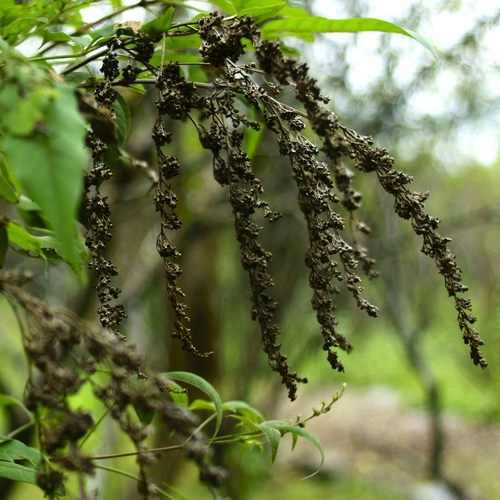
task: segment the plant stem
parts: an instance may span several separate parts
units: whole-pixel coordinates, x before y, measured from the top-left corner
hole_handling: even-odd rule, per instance
[[[114,467],[102,466],[96,465],[95,467],[99,469],[108,471],[116,473],[135,480],[140,481],[141,479],[137,476],[133,474],[127,472],[120,469],[112,468]],[[177,500],[177,499],[164,490],[153,484],[153,488],[159,493],[166,498],[173,500]]]
[[[96,456],[97,457],[91,457],[92,460],[96,460],[122,457],[131,456],[137,455],[139,453],[136,451],[132,452],[128,452],[115,454]],[[183,448],[184,444],[176,445],[166,447],[158,448],[154,448],[142,451],[140,453],[149,453],[154,452],[169,451]]]
[[[107,46],[105,49],[103,49],[95,54],[92,55],[82,61],[76,63],[72,65],[71,65],[62,72],[61,71],[61,76],[65,76],[70,73],[86,65],[96,59],[105,55],[110,50]]]
[[[93,427],[87,434],[83,439],[79,445],[80,447],[81,448],[87,440],[92,434],[101,422],[108,414],[111,408],[108,408],[104,413],[98,420]]]
[[[36,420],[31,420],[31,421],[19,427],[8,434],[7,435],[8,438],[12,438],[21,432],[30,427],[36,423]]]

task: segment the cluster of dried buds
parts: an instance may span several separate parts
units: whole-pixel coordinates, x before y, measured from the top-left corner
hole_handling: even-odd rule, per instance
[[[170,181],[180,173],[180,161],[164,152],[173,138],[167,127],[169,120],[191,120],[203,148],[212,151],[214,179],[228,191],[243,268],[248,272],[251,291],[251,318],[260,324],[262,344],[272,370],[279,373],[292,401],[296,397],[297,385],[308,381],[291,371],[278,341],[280,331],[274,319],[277,304],[266,291],[275,284],[267,269],[272,255],[257,242],[262,229],[252,218],[259,209],[270,222],[279,221],[281,214],[273,211],[262,197],[264,189],[243,146],[246,129],[258,130],[262,125],[249,119],[238,101],[242,96],[274,137],[280,154],[289,158],[292,176],[298,188],[298,207],[307,223],[308,247],[305,257],[313,305],[324,341],[323,346],[332,369],[344,371],[336,349],[351,350],[350,343],[338,330],[332,296],[339,293],[338,283],[344,283],[359,308],[376,317],[378,309],[363,298],[358,266],[370,280],[376,276],[374,261],[351,233],[351,244],[345,240],[346,218],[339,213],[342,209],[359,232],[368,233],[370,228],[354,217],[362,196],[351,187],[354,175],[341,160],[348,157],[360,172],[375,172],[382,187],[394,197],[397,216],[410,220],[415,233],[423,237],[422,252],[434,259],[450,296],[454,297],[464,341],[469,344],[475,365],[487,366],[479,348],[483,342],[473,327],[470,300],[457,296],[468,288],[461,284],[461,272],[447,246],[449,240],[436,233],[439,221],[423,211],[427,193],[410,192],[405,186],[412,178],[393,169],[393,160],[385,150],[372,147],[372,141],[339,124],[336,115],[323,106],[327,103],[306,65],[284,56],[279,43],[263,39],[250,17],[226,20],[216,13],[193,22],[184,35],[198,34],[202,42],[199,50],[205,64],[217,69],[220,76],[204,86],[186,80],[176,62],[156,68],[148,63],[155,50],[154,41],[141,39],[126,48],[118,38],[111,40],[101,70],[105,78],[95,86],[94,101],[112,115],[111,107],[117,96],[114,85],[131,85],[141,71],[137,64],[154,74],[158,95],[156,103],[158,115],[153,131],[159,177],[154,196],[155,207],[161,218],[161,229],[156,241],[157,251],[164,260],[168,297],[174,309],[175,338],[179,338],[182,348],[201,358],[211,353],[200,353],[192,343],[187,303],[177,281],[183,270],[175,261],[181,254],[169,239],[168,232],[183,226],[176,213],[178,201]],[[49,416],[40,422],[40,440],[46,452],[67,469],[92,474],[95,465],[78,447],[78,441],[95,426],[90,413],[70,410],[67,400],[87,380],[110,414],[136,446],[140,474],[139,489],[144,498],[153,498],[155,491],[146,478],[145,467],[157,458],[143,445],[148,429],[130,418],[127,408],[132,405],[142,411],[155,411],[187,440],[188,455],[199,465],[203,481],[213,485],[220,484],[221,472],[207,464],[207,451],[200,436],[191,432],[195,423],[191,414],[157,397],[165,382],[155,375],[145,376],[140,370],[142,356],[125,342],[117,327],[125,316],[123,305],[111,305],[121,291],[110,284],[117,268],[103,256],[112,228],[107,200],[100,193],[101,184],[113,176],[105,161],[107,143],[90,133],[87,141],[92,152],[93,166],[85,180],[89,226],[86,243],[91,253],[90,267],[96,271],[100,321],[105,330],[92,328],[68,312],[48,306],[20,289],[24,275],[7,275],[0,277],[0,290],[12,303],[15,310],[24,309],[25,319],[21,318],[24,346],[31,366],[43,375],[38,381],[30,374],[26,395],[27,406],[35,412],[45,409]],[[58,471],[48,470],[40,481],[48,495],[56,493],[64,480]],[[110,382],[99,386],[91,376],[99,364],[109,366]],[[301,110],[296,109],[279,98],[285,87],[291,88]],[[253,44],[255,62],[238,63],[245,53],[244,42]],[[303,134],[306,119],[321,145],[317,147]],[[136,61],[120,68],[117,50]]]
[[[198,20],[197,32],[203,41],[200,50],[204,63],[218,69],[220,76],[210,84],[196,86],[185,81],[178,71],[178,64],[171,64],[161,70],[157,79],[160,95],[157,105],[159,111],[174,120],[189,118],[197,129],[201,145],[213,153],[213,178],[222,186],[226,186],[235,220],[236,238],[240,245],[242,266],[249,274],[252,304],[251,317],[260,323],[263,348],[267,354],[271,368],[280,374],[292,400],[296,397],[297,383],[308,381],[291,371],[277,341],[280,330],[273,320],[277,304],[265,291],[275,284],[267,271],[271,255],[257,241],[261,228],[251,218],[259,208],[271,222],[280,218],[261,197],[263,189],[242,146],[246,128],[258,129],[261,124],[248,119],[237,103],[238,96],[244,96],[249,106],[258,111],[267,129],[275,135],[279,153],[289,158],[293,177],[298,187],[298,206],[306,219],[309,241],[305,262],[310,271],[309,282],[313,292],[312,302],[324,340],[323,348],[331,367],[342,372],[344,368],[335,349],[351,350],[350,344],[338,330],[331,295],[340,292],[333,282],[344,283],[359,308],[376,317],[379,310],[362,296],[361,279],[355,271],[359,268],[371,280],[379,274],[373,269],[374,261],[351,233],[350,244],[345,239],[346,218],[332,208],[339,205],[349,215],[350,227],[367,234],[371,230],[353,214],[359,208],[362,196],[352,188],[353,174],[341,159],[349,158],[360,172],[375,172],[383,188],[395,198],[395,211],[400,217],[411,219],[413,230],[424,238],[423,252],[436,260],[438,271],[444,276],[447,290],[455,299],[464,340],[471,348],[471,356],[475,364],[487,365],[478,347],[484,343],[471,325],[476,320],[470,313],[470,301],[456,296],[467,289],[460,282],[460,271],[446,245],[449,240],[436,233],[438,221],[423,211],[426,194],[410,192],[403,186],[413,179],[392,168],[393,160],[384,149],[374,148],[370,137],[364,137],[338,123],[336,115],[323,106],[329,101],[322,94],[306,65],[283,55],[280,44],[263,39],[249,17],[227,21],[216,13]],[[160,116],[153,132],[161,172],[167,158],[159,147],[164,145],[165,126]],[[285,86],[291,88],[303,111],[295,109],[278,98]],[[175,258],[177,253],[163,233],[164,221],[158,244],[160,254]],[[237,63],[244,54],[244,39],[251,42],[255,51],[255,62]],[[303,135],[305,118],[322,145],[318,148]],[[209,125],[198,123],[189,113],[194,109],[201,109]],[[175,297],[171,299],[177,318],[186,313]],[[167,203],[175,198],[168,188],[158,190]],[[177,322],[177,337],[184,338],[185,328]],[[175,266],[175,279],[182,271]],[[155,199],[163,221],[165,216]],[[174,282],[168,289],[178,286]]]
[[[64,494],[65,475],[63,470],[92,476],[95,469],[95,460],[81,450],[82,439],[92,432],[96,424],[92,414],[81,409],[72,409],[68,399],[78,392],[85,383],[90,384],[93,393],[104,405],[113,419],[134,444],[140,473],[138,488],[144,498],[154,498],[156,490],[147,478],[145,469],[160,457],[159,453],[150,451],[144,442],[151,430],[149,426],[137,421],[133,412],[154,413],[183,439],[186,455],[198,464],[201,478],[210,485],[219,486],[224,476],[223,471],[209,464],[205,437],[194,429],[199,424],[194,414],[158,396],[168,385],[167,381],[153,374],[136,375],[144,359],[133,345],[127,345],[108,330],[98,328],[84,321],[67,309],[53,307],[29,294],[21,288],[31,278],[20,272],[0,274],[0,292],[7,298],[16,314],[21,328],[23,344],[29,364],[29,376],[24,397],[26,406],[36,417],[41,448],[50,458],[50,464],[59,464],[59,469],[46,462],[38,474],[37,482],[49,497]],[[98,368],[105,369],[110,374],[106,382],[92,376]],[[84,491],[83,481],[81,498],[86,498]]]

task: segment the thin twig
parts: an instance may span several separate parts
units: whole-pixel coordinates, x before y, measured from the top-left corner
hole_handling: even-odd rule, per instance
[[[134,456],[140,453],[136,451],[134,452],[129,452],[97,456],[93,457],[89,457],[93,460],[97,460],[115,458],[130,456]],[[158,448],[153,448],[145,450],[141,450],[140,454],[145,453],[152,453],[157,452],[170,451],[184,448],[184,442],[183,444],[166,447]]]

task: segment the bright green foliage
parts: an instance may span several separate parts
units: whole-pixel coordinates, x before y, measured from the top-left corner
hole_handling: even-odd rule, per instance
[[[0,438],[0,476],[15,481],[28,483],[36,485],[36,476],[37,472],[36,468],[41,466],[43,457],[39,450],[27,446],[20,441],[7,438]],[[19,463],[20,462],[29,462],[34,468],[28,467]]]
[[[169,8],[165,13],[146,24],[141,28],[140,32],[146,34],[152,38],[156,38],[166,32],[170,27],[172,23],[172,19],[174,12],[174,8]]]
[[[80,258],[77,252],[75,221],[77,209],[80,202],[83,186],[82,174],[87,156],[84,149],[85,122],[79,112],[74,91],[71,87],[53,79],[45,69],[30,63],[16,51],[2,42],[0,60],[3,81],[0,85],[0,102],[3,112],[0,118],[1,148],[8,161],[9,170],[33,201],[37,203],[43,216],[54,231],[59,241],[58,253],[79,273]],[[2,175],[2,193],[6,194],[6,201],[16,201],[8,177]],[[40,254],[32,239],[28,247],[20,245],[23,249]],[[14,243],[19,245],[22,240],[18,237]],[[19,231],[12,233],[19,236]]]
[[[214,438],[219,431],[222,420],[222,403],[219,395],[212,385],[201,377],[195,374],[187,372],[169,372],[163,374],[164,377],[179,381],[185,382],[199,389],[209,396],[214,405],[216,414],[216,423],[214,433]]]
[[[259,426],[266,436],[267,437],[272,450],[272,460],[274,460],[276,456],[280,439],[285,434],[290,433],[294,436],[300,436],[310,441],[319,450],[321,457],[321,462],[317,471],[309,476],[310,477],[316,474],[322,468],[324,461],[324,452],[320,443],[316,437],[302,427],[296,425],[292,425],[286,422],[277,420],[273,420],[264,422]],[[296,441],[294,438],[293,447],[295,446]]]
[[[263,26],[262,31],[267,37],[290,36],[310,36],[316,33],[337,33],[378,32],[382,32],[402,34],[411,37],[418,41],[431,52],[437,60],[437,55],[432,46],[423,36],[410,30],[406,30],[392,23],[382,20],[365,18],[351,19],[329,19],[322,17],[306,16],[301,13],[300,20],[294,17],[271,21]],[[314,39],[306,38],[309,41]]]

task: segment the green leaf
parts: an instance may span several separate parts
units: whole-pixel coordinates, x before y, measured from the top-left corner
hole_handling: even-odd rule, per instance
[[[79,259],[76,249],[77,234],[74,222],[83,189],[83,171],[86,160],[84,145],[85,124],[78,111],[76,98],[73,89],[67,85],[54,82],[55,98],[51,99],[43,116],[44,120],[35,133],[27,137],[17,137],[11,133],[4,134],[3,149],[9,160],[9,165],[30,196],[40,207],[43,215],[60,241],[60,253],[69,264],[78,272]]]
[[[0,461],[9,461],[11,462],[23,460],[27,460],[35,467],[39,466],[43,459],[43,454],[38,450],[34,448],[26,446],[23,442],[13,439],[9,439],[0,443]]]
[[[295,434],[304,438],[310,441],[317,448],[320,453],[321,457],[321,462],[318,470],[304,479],[310,478],[316,474],[320,471],[324,463],[324,452],[322,447],[318,439],[313,435],[304,429],[304,428],[289,424],[283,421],[275,420],[271,421],[267,421],[260,424],[261,430],[263,425],[264,426],[270,427],[279,431],[283,435],[287,433]]]
[[[233,401],[224,402],[222,406],[223,411],[230,411],[234,413],[239,413],[245,417],[252,422],[261,422],[265,420],[263,415],[256,409],[244,401],[235,400]]]
[[[70,36],[67,33],[60,31],[53,32],[48,30],[45,30],[41,33],[43,33],[43,40],[41,46],[45,45],[46,43],[63,42],[67,42],[71,40]]]
[[[29,252],[31,252],[43,258],[45,258],[43,253],[41,241],[36,237],[31,234],[25,227],[21,225],[16,221],[10,221],[7,227],[8,238],[10,242]]]
[[[141,28],[140,32],[149,35],[152,39],[160,36],[164,33],[171,27],[173,15],[175,10],[172,6],[165,13],[153,20],[147,23]]]
[[[116,121],[116,125],[118,129],[117,139],[120,146],[123,146],[130,129],[131,117],[129,107],[127,103],[121,94],[117,93],[116,101],[112,104],[112,109],[115,113]]]
[[[175,390],[173,392],[169,391],[168,394],[171,398],[174,403],[178,405],[187,407],[189,403],[188,399],[188,395],[181,389],[184,389],[173,381],[169,381],[170,387]]]
[[[290,18],[308,18],[312,17],[310,13],[306,10],[302,8],[298,7],[294,7],[288,5],[284,7],[279,11],[279,17]]]
[[[13,405],[19,406],[29,417],[30,419],[34,418],[32,414],[19,399],[15,398],[15,397],[3,394],[0,394],[0,406],[4,406]]]
[[[6,227],[2,225],[0,225],[0,269],[2,269],[4,265],[7,251],[8,249],[8,236]]]
[[[236,14],[237,10],[234,4],[234,1],[230,0],[203,0],[218,7],[223,11],[227,12],[228,14],[232,15]]]
[[[259,145],[266,127],[262,123],[260,129],[257,131],[251,128],[248,128],[245,134],[245,143],[246,145],[245,150],[248,157],[252,159]]]
[[[26,30],[29,30],[34,27],[40,24],[48,24],[48,19],[41,17],[37,18],[23,17],[15,20],[7,26],[0,30],[1,37],[7,40],[11,37],[18,37],[19,34]]]
[[[277,453],[280,441],[282,435],[279,430],[272,426],[268,425],[267,426],[268,422],[264,422],[259,425],[260,428],[266,437],[271,449],[271,457],[272,463],[274,463]]]
[[[81,71],[83,72],[74,72],[67,74],[64,78],[66,82],[67,83],[74,87],[75,87],[84,82],[88,79],[93,78],[91,79],[95,79],[95,76],[90,74],[87,72]]]
[[[259,22],[282,10],[287,4],[287,0],[231,0],[236,10],[235,14],[238,18],[246,15],[252,17],[254,21]]]
[[[188,36],[172,37],[167,36],[166,41],[166,51],[173,51],[171,56],[172,60],[176,53],[185,50],[193,49],[194,50],[198,50],[202,43],[201,37],[196,33],[192,33],[194,34]],[[161,51],[156,51],[154,58],[158,53],[158,61],[155,63],[158,65],[160,61],[161,57]],[[152,58],[152,62],[156,60]]]
[[[92,39],[105,38],[112,37],[115,33],[117,29],[114,24],[110,24],[102,27],[93,31],[89,31],[88,34]]]
[[[14,481],[27,483],[35,485],[37,484],[36,479],[36,471],[33,469],[16,463],[1,461],[0,459],[0,477],[2,477]]]
[[[16,207],[18,212],[25,224],[27,226],[31,228],[37,228],[37,230],[44,229],[48,227],[46,222],[43,218],[40,207],[34,202],[22,194]]]
[[[252,433],[259,432],[260,429],[257,423],[241,415],[234,414],[231,414],[227,415],[227,418],[237,420],[239,423],[235,426],[245,428],[245,433]]]
[[[216,423],[213,437],[216,436],[220,428],[223,413],[221,400],[219,395],[211,384],[201,377],[192,373],[178,371],[180,372],[171,372],[163,373],[162,376],[171,379],[185,382],[196,387],[203,392],[208,395],[214,404],[216,415]]]
[[[83,48],[85,48],[92,42],[92,38],[89,36],[70,36],[71,41],[72,41],[78,45]]]
[[[3,129],[8,133],[18,136],[26,136],[32,134],[38,123],[42,121],[44,113],[51,99],[55,94],[51,87],[41,86],[34,91],[28,93],[23,98],[20,96],[21,90],[15,83],[9,82],[0,87],[0,104],[4,113],[0,120]]]
[[[154,411],[144,411],[134,406],[134,409],[138,417],[141,424],[146,426],[150,424],[151,424],[152,421],[156,412]]]
[[[196,399],[189,405],[189,409],[192,410],[206,410],[215,412],[215,407],[214,403],[204,400],[200,399]]]
[[[413,38],[419,42],[431,52],[437,60],[437,55],[431,44],[422,36],[410,30],[406,30],[395,24],[386,21],[370,18],[336,19],[329,19],[322,17],[310,17],[299,20],[300,22],[292,18],[271,21],[263,26],[261,30],[265,37],[288,36],[296,36],[300,34],[329,33],[348,32],[352,33],[369,31],[395,33],[404,35]]]
[[[4,162],[0,162],[0,195],[3,196],[6,201],[13,204],[18,202],[19,196],[17,192],[13,188],[13,183],[6,164]]]
[[[37,449],[26,446],[21,441],[15,440],[4,440],[0,445],[0,476],[14,481],[23,482],[36,485],[36,476],[37,472],[35,469],[16,463],[16,461],[26,460],[30,462],[34,467],[38,467],[41,463],[43,459],[42,453]]]

